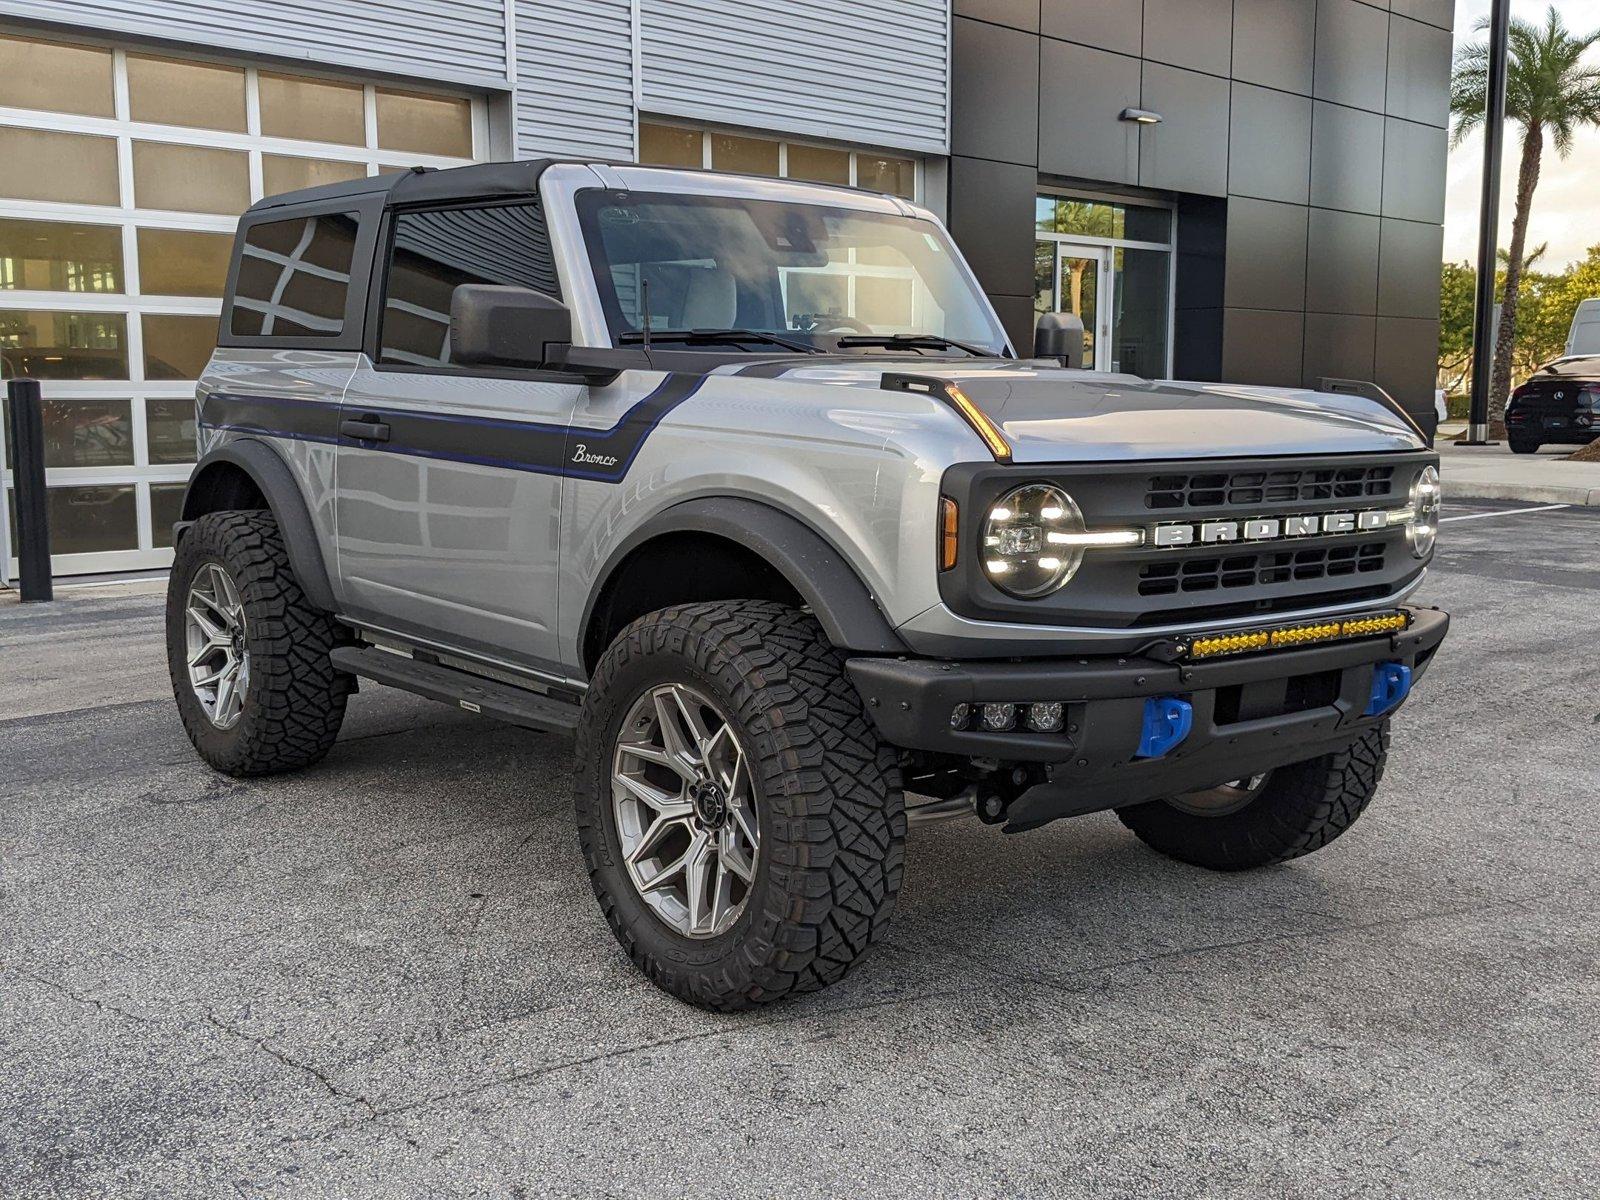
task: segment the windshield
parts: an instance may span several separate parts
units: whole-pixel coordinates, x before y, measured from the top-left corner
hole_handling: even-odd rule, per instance
[[[601,299],[614,342],[637,341],[648,311],[650,332],[735,329],[769,334],[819,350],[882,354],[892,335],[927,335],[999,354],[1006,343],[981,294],[967,279],[954,249],[934,222],[890,214],[810,204],[713,196],[590,190],[579,193],[577,206]],[[917,352],[939,352],[938,345],[918,342]]]

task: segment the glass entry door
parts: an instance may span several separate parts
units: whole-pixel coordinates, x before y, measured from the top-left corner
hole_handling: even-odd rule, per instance
[[[1085,333],[1084,368],[1160,379],[1170,377],[1170,332],[1173,307],[1171,231],[1172,215],[1169,209],[1063,196],[1039,196],[1036,207],[1035,306],[1037,316],[1052,312],[1070,312],[1082,320]]]
[[[1073,313],[1083,321],[1085,346],[1083,364],[1085,368],[1102,371],[1116,371],[1110,359],[1112,341],[1109,321],[1111,308],[1110,295],[1111,254],[1108,248],[1060,242],[1055,244],[1057,254],[1055,302],[1049,311]]]

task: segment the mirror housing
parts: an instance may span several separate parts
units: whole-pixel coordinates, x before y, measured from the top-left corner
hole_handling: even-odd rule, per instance
[[[573,334],[570,310],[557,298],[523,287],[464,283],[453,290],[450,309],[451,361],[458,366],[533,369],[565,369],[551,362],[555,346],[570,345]]]
[[[1081,318],[1071,313],[1057,312],[1043,315],[1037,322],[1034,338],[1034,357],[1039,358],[1058,359],[1063,367],[1082,368],[1084,353],[1084,326]]]

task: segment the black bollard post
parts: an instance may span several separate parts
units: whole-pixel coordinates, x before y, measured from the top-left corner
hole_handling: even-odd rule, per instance
[[[20,378],[7,381],[7,440],[12,453],[14,498],[18,536],[19,583],[20,597],[23,602],[50,601],[53,595],[40,383],[36,380]]]

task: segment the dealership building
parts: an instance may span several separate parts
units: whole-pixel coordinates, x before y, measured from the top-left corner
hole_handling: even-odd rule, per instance
[[[44,380],[50,517],[57,572],[71,575],[162,567],[194,449],[193,382],[212,348],[233,221],[262,195],[422,165],[553,155],[647,161],[853,185],[911,197],[943,215],[1024,354],[1038,313],[1068,309],[1083,316],[1090,366],[1154,377],[1300,386],[1331,378],[1376,382],[1416,413],[1430,413],[1436,356],[1453,0],[791,0],[783,5],[727,0],[374,0],[9,0],[0,7],[0,373]],[[15,518],[4,523],[0,573],[15,577]],[[3,484],[13,514],[9,450]]]

